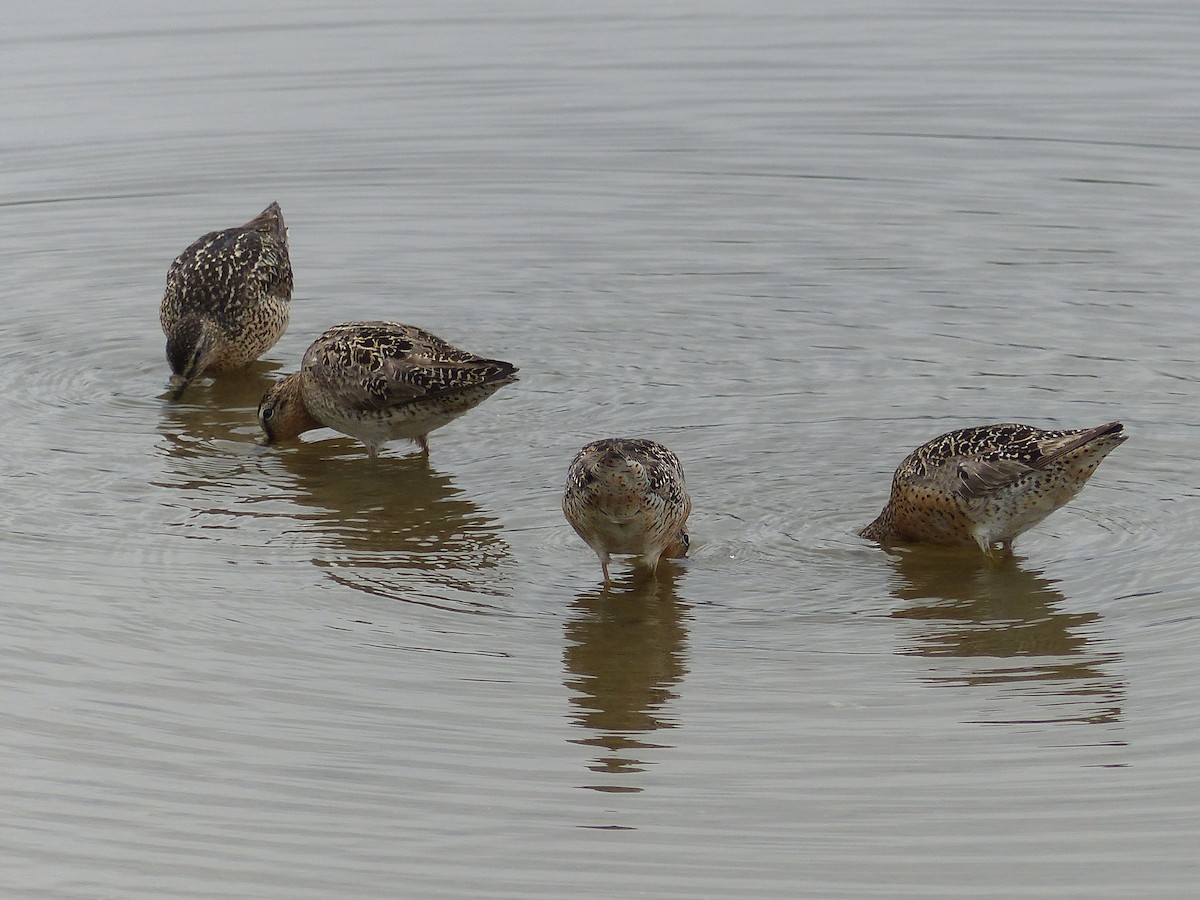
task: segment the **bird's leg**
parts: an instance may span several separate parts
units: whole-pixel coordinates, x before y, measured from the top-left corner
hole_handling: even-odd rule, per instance
[[[427,435],[422,434],[417,436],[414,440],[418,445],[423,456],[428,457],[430,453]]]
[[[634,560],[634,581],[643,583],[655,579],[657,571],[657,566],[660,556],[656,554],[652,556],[648,555],[642,556]]]

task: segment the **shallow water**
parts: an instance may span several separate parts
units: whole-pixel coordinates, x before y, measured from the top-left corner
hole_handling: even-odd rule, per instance
[[[1200,11],[1183,2],[1130,11],[1107,4],[694,3],[579,10],[534,0],[520,4],[366,5],[80,5],[70,17],[31,4],[12,11],[0,45],[4,142],[0,226],[0,415],[10,422],[0,469],[0,553],[3,559],[0,893],[26,897],[1190,896],[1200,875],[1195,537],[1200,518],[1195,365]],[[253,412],[262,393],[329,323],[377,316],[407,321],[522,367],[521,380],[434,436],[428,465],[397,444],[378,460],[329,431],[293,448],[259,448]],[[1131,433],[1074,503],[1019,540],[1015,559],[997,565],[964,553],[914,548],[886,553],[854,535],[882,506],[892,469],[913,446],[953,426],[1010,420],[1073,428],[1117,418]],[[291,329],[247,374],[209,379],[172,404],[156,311],[169,260],[202,232],[243,222],[275,198],[288,218],[296,280]],[[557,507],[568,459],[585,441],[610,433],[665,441],[684,459],[694,503],[692,555],[647,584],[600,591],[598,564]]]

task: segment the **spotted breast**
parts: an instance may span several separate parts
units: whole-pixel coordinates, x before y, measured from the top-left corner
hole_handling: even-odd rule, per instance
[[[166,339],[166,355],[172,371],[171,386],[174,396],[179,397],[193,380],[205,372],[243,368],[277,343],[289,323],[293,279],[287,231],[279,204],[273,203],[245,225],[206,234],[183,251],[170,266],[159,316]]]
[[[1120,422],[1112,422],[1091,428],[1072,430],[1044,430],[1030,425],[1006,423],[950,431],[915,449],[899,466],[893,479],[890,498],[878,517],[860,532],[863,537],[885,543],[899,541],[976,545],[990,556],[998,545],[1002,551],[1011,552],[1013,540],[1072,499],[1092,475],[1101,461],[1127,438]]]

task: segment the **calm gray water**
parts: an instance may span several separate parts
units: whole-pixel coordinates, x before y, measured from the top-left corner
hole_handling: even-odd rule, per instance
[[[15,897],[1185,897],[1200,880],[1199,421],[1196,414],[1200,197],[1200,9],[1195,4],[858,2],[508,3],[129,3],[9,4],[0,38],[0,415],[7,423],[0,462],[0,895]],[[281,451],[255,445],[257,398],[329,323],[376,316],[404,320],[522,366],[522,380],[433,437],[428,467],[398,444],[377,461],[330,431]],[[1117,418],[1132,432],[1077,500],[1020,540],[1010,563],[920,549],[886,553],[854,535],[881,507],[893,468],[912,447],[949,428],[1010,419],[1073,428]],[[171,405],[157,310],[169,261],[201,233],[245,221],[277,199],[289,222],[297,287],[289,334],[248,374],[209,381]],[[568,459],[584,441],[612,433],[656,437],[683,457],[694,501],[693,554],[646,587],[599,590],[599,566],[557,507]]]

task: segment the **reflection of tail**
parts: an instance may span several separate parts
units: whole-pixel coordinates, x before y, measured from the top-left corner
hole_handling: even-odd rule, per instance
[[[635,736],[675,726],[663,712],[686,673],[686,608],[676,600],[673,581],[667,574],[674,566],[661,565],[659,580],[634,580],[627,591],[612,587],[586,591],[576,598],[564,630],[565,687],[574,692],[570,702],[577,712],[573,721],[589,733],[575,743],[604,748],[606,753],[588,767],[597,772],[626,773],[640,771],[647,763],[637,757],[661,745],[642,741]],[[598,786],[597,790],[614,790],[613,786]],[[638,790],[628,786],[616,789]]]

